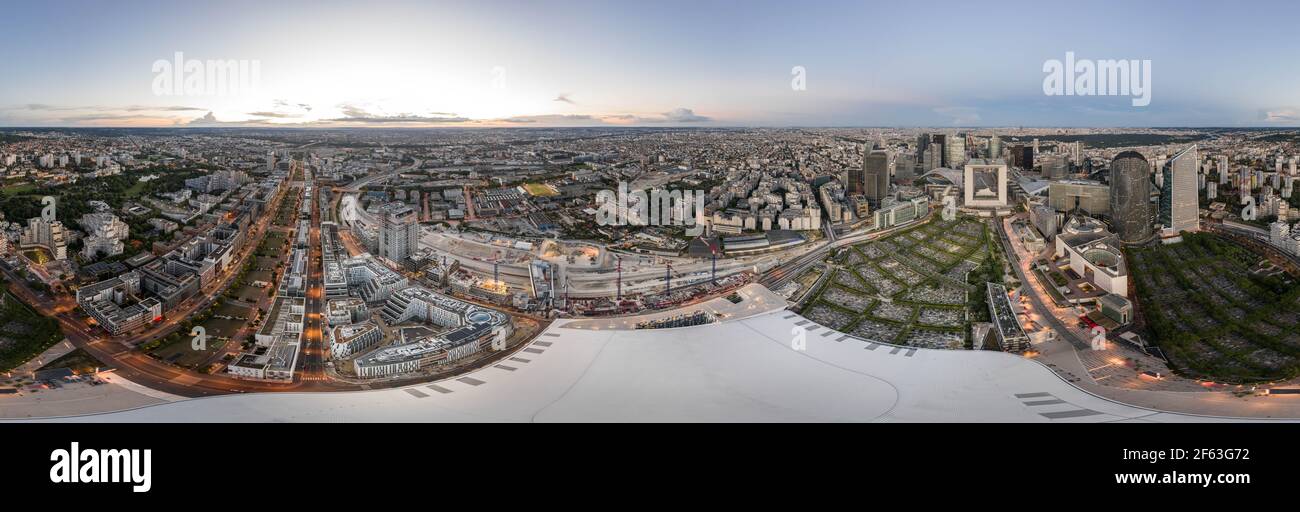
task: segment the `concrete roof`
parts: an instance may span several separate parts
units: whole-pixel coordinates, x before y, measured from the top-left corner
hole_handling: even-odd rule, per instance
[[[742,422],[991,421],[1008,422],[1207,421],[1215,418],[1161,412],[1117,403],[1080,390],[1032,359],[997,352],[932,350],[869,344],[820,326],[777,305],[763,307],[766,297],[753,297],[751,285],[749,299],[733,307],[738,314],[714,324],[672,329],[604,329],[594,321],[557,321],[521,351],[497,364],[456,378],[402,388],[348,393],[283,393],[231,395],[180,401],[114,413],[66,418],[75,421],[200,421],[233,422],[299,421],[414,421],[595,422],[642,421]],[[791,340],[804,328],[807,348],[796,351]]]

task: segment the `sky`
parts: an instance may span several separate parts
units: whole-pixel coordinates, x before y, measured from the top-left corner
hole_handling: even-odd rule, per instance
[[[360,126],[381,127],[472,126],[1059,126],[1084,127],[1207,126],[1300,126],[1300,41],[1289,24],[1300,17],[1300,2],[1090,1],[712,1],[332,1],[48,1],[8,3],[0,17],[0,126]],[[1134,106],[1129,96],[1046,95],[1044,63],[1065,58],[1068,51],[1081,60],[1150,60],[1150,105]],[[217,85],[240,85],[234,76],[208,81],[209,62],[244,63],[247,89],[221,91]]]

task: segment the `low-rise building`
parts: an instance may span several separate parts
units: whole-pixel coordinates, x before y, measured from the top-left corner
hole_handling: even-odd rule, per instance
[[[128,332],[154,322],[161,320],[163,308],[162,302],[157,297],[142,297],[141,275],[136,272],[129,272],[110,279],[78,288],[76,296],[78,305],[102,327],[111,334],[116,335]]]
[[[302,332],[305,309],[305,298],[278,297],[275,301],[263,324],[255,335],[256,342],[261,345],[268,346],[286,334],[296,336]]]
[[[1127,268],[1118,238],[1109,232],[1101,222],[1086,216],[1075,216],[1068,221],[1060,234],[1056,238],[1056,258],[1069,257],[1070,267],[1087,280],[1105,291],[1122,296],[1127,296],[1128,280]]]
[[[361,352],[379,343],[383,338],[383,332],[372,322],[366,321],[361,323],[340,325],[325,330],[329,339],[328,343],[331,348],[331,359],[342,359]]]

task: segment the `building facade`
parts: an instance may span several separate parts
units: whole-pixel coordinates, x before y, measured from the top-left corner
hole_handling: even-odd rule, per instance
[[[1110,203],[1112,223],[1121,242],[1127,244],[1138,243],[1150,239],[1153,233],[1151,223],[1150,200],[1150,177],[1151,169],[1147,159],[1139,153],[1132,151],[1126,151],[1119,154],[1112,160],[1111,167]]]
[[[1175,234],[1184,231],[1199,231],[1198,178],[1198,153],[1196,144],[1176,154],[1165,166],[1160,203],[1160,222],[1166,229]]]

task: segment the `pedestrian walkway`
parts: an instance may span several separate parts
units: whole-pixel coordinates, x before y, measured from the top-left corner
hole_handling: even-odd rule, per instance
[[[56,344],[29,361],[15,368],[11,371],[13,375],[20,376],[26,376],[37,370],[47,364],[75,350],[75,348],[66,338],[64,340]]]

